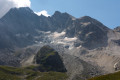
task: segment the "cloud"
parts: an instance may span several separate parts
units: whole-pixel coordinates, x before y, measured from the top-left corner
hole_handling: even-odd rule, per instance
[[[37,16],[43,15],[47,17],[50,16],[46,10],[43,10],[39,12],[35,12],[35,14],[39,15]]]
[[[23,7],[30,7],[31,5],[31,4],[30,0],[0,0],[0,18],[6,14],[11,8],[16,7],[16,8]]]
[[[30,0],[7,0],[13,2],[15,6],[15,7],[19,8],[20,7],[30,7],[31,5],[31,4]]]

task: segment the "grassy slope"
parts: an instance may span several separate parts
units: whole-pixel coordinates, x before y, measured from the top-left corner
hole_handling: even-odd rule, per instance
[[[120,72],[115,72],[117,73],[107,74],[109,75],[104,75],[97,77],[92,78],[88,80],[120,80]]]
[[[54,72],[42,72],[31,70],[35,67],[33,66],[32,66],[25,68],[20,68],[10,67],[4,66],[0,66],[0,80],[25,80],[23,79],[28,80],[66,80],[67,76],[66,73]]]

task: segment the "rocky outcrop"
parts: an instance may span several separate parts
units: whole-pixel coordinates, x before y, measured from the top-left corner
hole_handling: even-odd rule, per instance
[[[120,62],[116,62],[114,65],[114,67],[115,71],[119,71],[120,69]]]
[[[57,52],[52,48],[49,46],[43,46],[38,52],[35,57],[34,60],[35,63],[40,65],[39,68],[40,71],[53,71],[62,72],[66,72],[66,70],[62,60],[58,53],[59,52]]]

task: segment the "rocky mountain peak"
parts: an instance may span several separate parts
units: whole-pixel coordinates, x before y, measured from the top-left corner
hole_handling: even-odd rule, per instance
[[[115,28],[114,27],[114,31],[120,32],[120,26],[119,26]]]
[[[33,13],[33,9],[32,11],[29,7],[20,7],[22,8],[18,8],[18,10],[23,11],[29,12]]]
[[[104,25],[99,21],[93,18],[88,16],[85,16],[80,18],[76,21],[79,23],[83,26],[87,28],[89,32],[89,30],[95,31],[94,30],[96,31],[97,28],[99,31],[103,31],[105,33],[109,31],[110,29]],[[89,27],[89,28],[88,29],[88,27]],[[94,28],[93,29],[93,27],[94,27]]]
[[[79,18],[75,20],[71,26],[72,27],[68,27],[67,31],[66,29],[67,33],[66,32],[67,36],[72,37],[76,37],[83,42],[80,44],[85,47],[91,49],[89,48],[93,49],[99,47],[106,46],[107,44],[107,32],[109,29],[100,22],[95,19],[92,18],[88,16],[84,16],[84,17]]]
[[[25,12],[29,12],[33,13],[33,11],[28,7],[22,7],[18,8],[12,8],[11,7],[10,12],[13,11]]]
[[[90,20],[94,19],[89,16],[84,16],[80,18],[77,19],[87,21],[92,21]]]
[[[60,15],[63,14],[59,11],[54,11],[56,12],[52,15]]]
[[[28,7],[22,7],[20,8],[11,8],[8,12],[8,13],[3,16],[2,19],[10,18],[11,17],[12,18],[14,16],[18,16],[19,18],[19,15],[24,15],[22,16],[27,15],[25,16],[29,15],[33,15],[34,14],[35,15],[33,11]]]
[[[58,11],[55,11],[55,12],[52,17],[57,18],[61,18],[65,19],[70,18],[74,18],[75,20],[75,17],[74,17],[69,14],[65,12],[66,13],[62,13]]]

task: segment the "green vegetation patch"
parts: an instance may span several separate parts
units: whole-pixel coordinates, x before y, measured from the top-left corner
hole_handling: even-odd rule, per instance
[[[90,80],[120,80],[120,72],[115,72],[117,73],[113,73],[106,75],[104,75],[96,77],[89,79]]]
[[[66,73],[58,72],[41,72],[33,69],[37,67],[38,66],[31,66],[22,68],[10,67],[4,66],[0,66],[0,80],[66,80],[67,78],[67,74]]]
[[[67,73],[54,72],[42,72],[44,73],[40,76],[39,76],[37,80],[66,80],[68,78],[66,74]]]
[[[19,75],[22,75],[22,70],[17,68],[4,66],[0,66],[0,80],[21,80],[21,76],[20,78]]]

